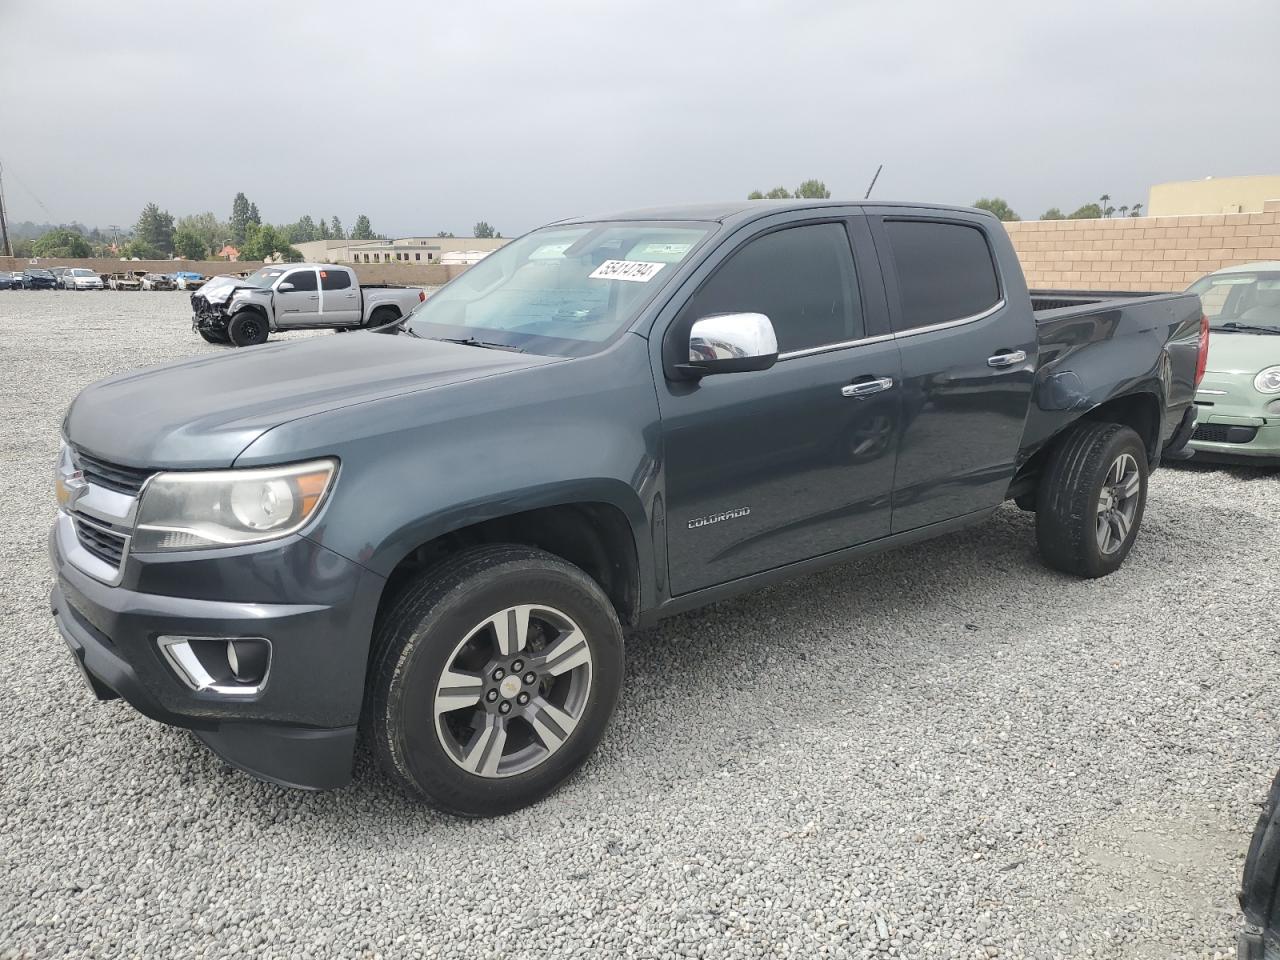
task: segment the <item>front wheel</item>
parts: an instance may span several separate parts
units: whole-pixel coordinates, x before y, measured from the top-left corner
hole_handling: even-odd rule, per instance
[[[200,336],[208,343],[221,345],[229,342],[227,335],[224,331],[220,331],[208,329],[201,327],[198,330]]]
[[[614,608],[597,583],[580,569],[544,551],[512,544],[467,549],[408,583],[375,632],[376,654],[369,693],[372,734],[382,766],[402,785],[444,811],[471,818],[509,813],[542,799],[573,774],[598,745],[618,699],[623,669],[622,630]]]
[[[1138,434],[1129,427],[1116,423],[1085,421],[1073,426],[1052,451],[1039,487],[1036,509],[1036,535],[1042,557],[1050,567],[1085,578],[1106,576],[1120,567],[1136,539],[1145,508],[1149,471],[1145,448]]]
[[[257,345],[266,341],[269,333],[266,319],[260,314],[253,310],[243,310],[232,317],[228,325],[228,336],[231,343],[238,347]]]

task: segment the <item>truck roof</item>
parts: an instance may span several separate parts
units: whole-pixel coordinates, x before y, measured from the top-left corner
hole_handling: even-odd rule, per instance
[[[718,222],[743,221],[770,214],[827,207],[897,207],[971,213],[986,213],[969,207],[928,203],[912,203],[875,200],[749,200],[677,205],[629,210],[605,215],[572,217],[553,222],[557,225],[606,221],[712,221]]]
[[[1271,261],[1261,261],[1235,265],[1222,268],[1214,272],[1214,274],[1241,272],[1280,272],[1280,260],[1273,260]]]

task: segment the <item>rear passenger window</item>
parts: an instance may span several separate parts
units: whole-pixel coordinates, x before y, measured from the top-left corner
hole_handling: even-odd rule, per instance
[[[899,286],[902,314],[895,326],[900,331],[957,320],[980,314],[994,306],[999,300],[999,284],[989,245],[982,231],[977,228],[958,224],[907,220],[885,220],[884,226],[892,252]]]
[[[677,326],[685,330],[696,319],[714,314],[750,312],[766,314],[775,328],[780,354],[861,339],[864,329],[850,245],[844,226],[835,222],[787,228],[750,241],[730,256],[690,299]]]
[[[315,270],[300,270],[289,274],[285,277],[283,282],[288,282],[293,284],[296,291],[315,291],[317,288]]]
[[[344,270],[330,271],[321,271],[321,285],[323,290],[336,290],[347,289],[351,286],[350,275]]]

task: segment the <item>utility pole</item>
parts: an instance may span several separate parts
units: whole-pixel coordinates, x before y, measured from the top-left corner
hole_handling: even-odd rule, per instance
[[[8,230],[7,218],[4,201],[2,176],[3,168],[0,163],[0,255],[8,257],[12,257],[13,253]]]

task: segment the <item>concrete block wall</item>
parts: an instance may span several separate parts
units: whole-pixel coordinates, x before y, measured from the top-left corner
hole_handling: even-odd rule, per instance
[[[1261,260],[1280,260],[1280,200],[1268,201],[1260,213],[1073,220],[1009,222],[1005,224],[1030,285],[1035,288],[1174,291],[1221,267]]]

